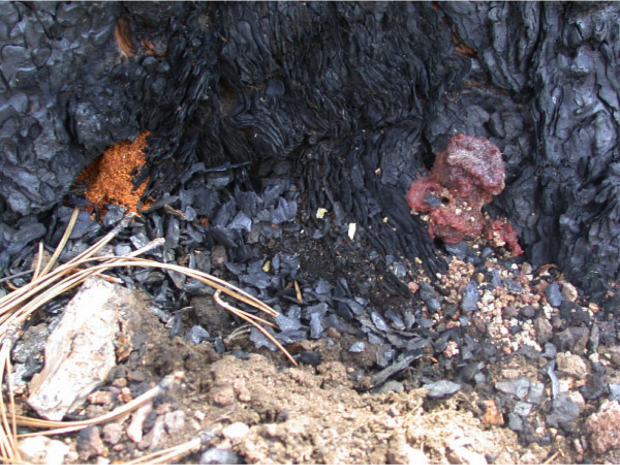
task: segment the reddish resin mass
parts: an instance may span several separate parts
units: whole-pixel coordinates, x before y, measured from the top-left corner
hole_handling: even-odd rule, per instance
[[[483,234],[497,245],[508,245],[514,255],[521,254],[522,250],[518,243],[517,235],[510,224],[496,220],[487,224],[484,219],[481,208],[492,200],[493,195],[498,195],[504,188],[505,170],[501,152],[496,145],[486,139],[457,133],[450,140],[446,148],[437,155],[434,167],[431,173],[413,182],[406,196],[408,204],[414,211],[429,213],[429,232],[432,238],[439,237],[447,244],[452,245],[464,240],[473,240]]]

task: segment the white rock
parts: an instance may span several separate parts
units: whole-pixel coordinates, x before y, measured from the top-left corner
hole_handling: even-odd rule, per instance
[[[64,463],[65,457],[69,451],[70,446],[58,440],[54,440],[44,436],[37,436],[24,439],[18,442],[18,447],[22,460],[27,463],[38,464],[55,464]]]
[[[245,424],[241,422],[236,422],[226,427],[222,432],[223,436],[231,440],[240,439],[249,433],[249,427]]]
[[[29,385],[30,393],[28,403],[42,417],[52,420],[61,420],[67,412],[80,406],[91,391],[101,385],[116,362],[114,343],[120,320],[130,320],[133,315],[126,314],[137,310],[139,300],[130,290],[99,278],[88,278],[68,305],[61,321],[49,337],[45,350],[45,365],[43,370],[33,378]]]

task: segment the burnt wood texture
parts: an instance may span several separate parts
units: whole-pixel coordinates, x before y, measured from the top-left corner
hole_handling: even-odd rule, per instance
[[[619,3],[537,3],[533,2],[373,3],[282,2],[274,3],[44,2],[0,2],[0,264],[6,271],[12,260],[46,234],[46,213],[61,201],[79,172],[109,145],[150,130],[148,164],[141,176],[150,178],[148,193],[156,198],[175,190],[186,174],[201,161],[206,169],[244,164],[240,183],[271,173],[296,179],[309,212],[327,204],[371,230],[373,244],[380,253],[395,251],[422,258],[432,274],[446,269],[422,222],[410,213],[404,197],[415,176],[432,167],[434,157],[456,132],[488,138],[502,150],[506,166],[506,190],[486,209],[492,214],[506,214],[519,234],[526,258],[534,264],[557,263],[572,281],[600,297],[617,277],[620,265],[619,154]]]

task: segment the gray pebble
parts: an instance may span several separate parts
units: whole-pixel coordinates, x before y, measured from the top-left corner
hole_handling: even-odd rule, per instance
[[[78,434],[76,448],[81,461],[86,461],[91,458],[99,456],[103,454],[105,450],[105,447],[100,435],[99,428],[95,426],[91,426],[81,430]]]
[[[533,405],[527,402],[519,401],[521,402],[516,402],[513,409],[513,413],[525,418],[526,417],[530,414]]]
[[[475,281],[470,281],[467,285],[465,290],[463,296],[461,303],[461,308],[463,312],[468,313],[472,312],[477,309],[477,303],[479,300],[478,290]]]
[[[172,436],[180,432],[185,424],[185,413],[181,410],[177,410],[172,412],[166,413],[164,416],[164,427],[167,433]]]
[[[440,301],[436,298],[432,298],[427,300],[426,299],[425,303],[428,309],[431,313],[435,313],[439,311],[441,309],[441,305]]]
[[[364,351],[366,346],[365,342],[362,341],[358,341],[351,345],[349,352],[356,353],[360,353]]]
[[[199,464],[238,464],[243,463],[240,456],[235,452],[229,449],[210,448],[202,454],[199,460]]]
[[[571,423],[578,419],[580,411],[579,410],[579,406],[565,394],[560,394],[552,403],[552,413],[547,418],[548,424],[553,427],[562,426],[570,427]]]
[[[619,384],[611,383],[613,384],[609,384],[609,399],[611,400],[615,400],[620,402],[620,384]]]
[[[104,425],[102,429],[103,436],[103,440],[107,443],[111,445],[116,445],[120,440],[123,432],[123,428],[120,424],[115,422],[111,422]]]
[[[209,333],[206,329],[199,325],[195,325],[186,333],[184,337],[184,341],[197,345],[204,341],[208,341],[211,337]]]
[[[545,387],[543,383],[534,382],[531,383],[529,391],[525,399],[527,403],[528,402],[532,404],[537,405],[541,403],[543,399]]]
[[[390,380],[383,384],[377,393],[382,394],[386,394],[390,392],[403,392],[404,390],[404,385],[400,382],[394,380]]]
[[[528,392],[531,384],[529,380],[525,377],[521,377],[516,380],[505,380],[499,381],[495,383],[495,388],[499,391],[512,396],[518,399],[524,399]]]
[[[522,307],[520,310],[521,315],[525,318],[526,318],[530,319],[534,317],[536,313],[536,311],[533,306],[529,305]]]
[[[518,415],[514,413],[511,412],[507,414],[508,420],[508,425],[511,430],[518,432],[522,430],[523,430],[523,422],[522,418]]]
[[[461,385],[457,383],[447,380],[441,380],[436,382],[424,385],[422,387],[429,390],[428,397],[433,398],[439,398],[452,395],[457,392],[461,389]]]
[[[557,283],[551,283],[545,290],[545,295],[549,304],[554,307],[558,307],[563,303],[564,299],[559,286]]]
[[[551,324],[548,320],[544,315],[540,315],[534,322],[534,328],[536,332],[536,339],[539,344],[544,344],[548,342],[553,336],[553,328]]]
[[[519,294],[523,293],[524,289],[522,285],[519,283],[515,281],[510,278],[505,278],[504,281],[504,285],[505,287],[508,291],[509,292],[513,294]]]

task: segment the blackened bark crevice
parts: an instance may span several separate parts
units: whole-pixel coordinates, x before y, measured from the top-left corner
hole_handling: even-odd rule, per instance
[[[189,169],[248,164],[248,172],[267,176],[270,169],[300,179],[308,206],[338,204],[343,212],[373,231],[376,246],[384,253],[397,249],[410,256],[424,256],[430,271],[443,270],[420,220],[405,213],[404,194],[417,173],[432,166],[433,157],[457,131],[488,138],[502,149],[506,162],[507,188],[488,209],[493,214],[507,214],[518,231],[528,259],[535,264],[558,263],[572,280],[601,297],[620,269],[618,174],[620,34],[616,19],[620,9],[617,3],[458,2],[440,3],[283,3],[117,3],[0,3],[0,143],[4,149],[0,161],[0,265],[5,269],[29,241],[30,246],[45,234],[45,213],[62,200],[75,176],[107,146],[150,130],[149,164],[140,179],[150,178],[148,193],[158,198],[178,190]],[[472,51],[466,55],[458,53],[453,34]],[[320,178],[330,185],[331,201],[316,182]]]

